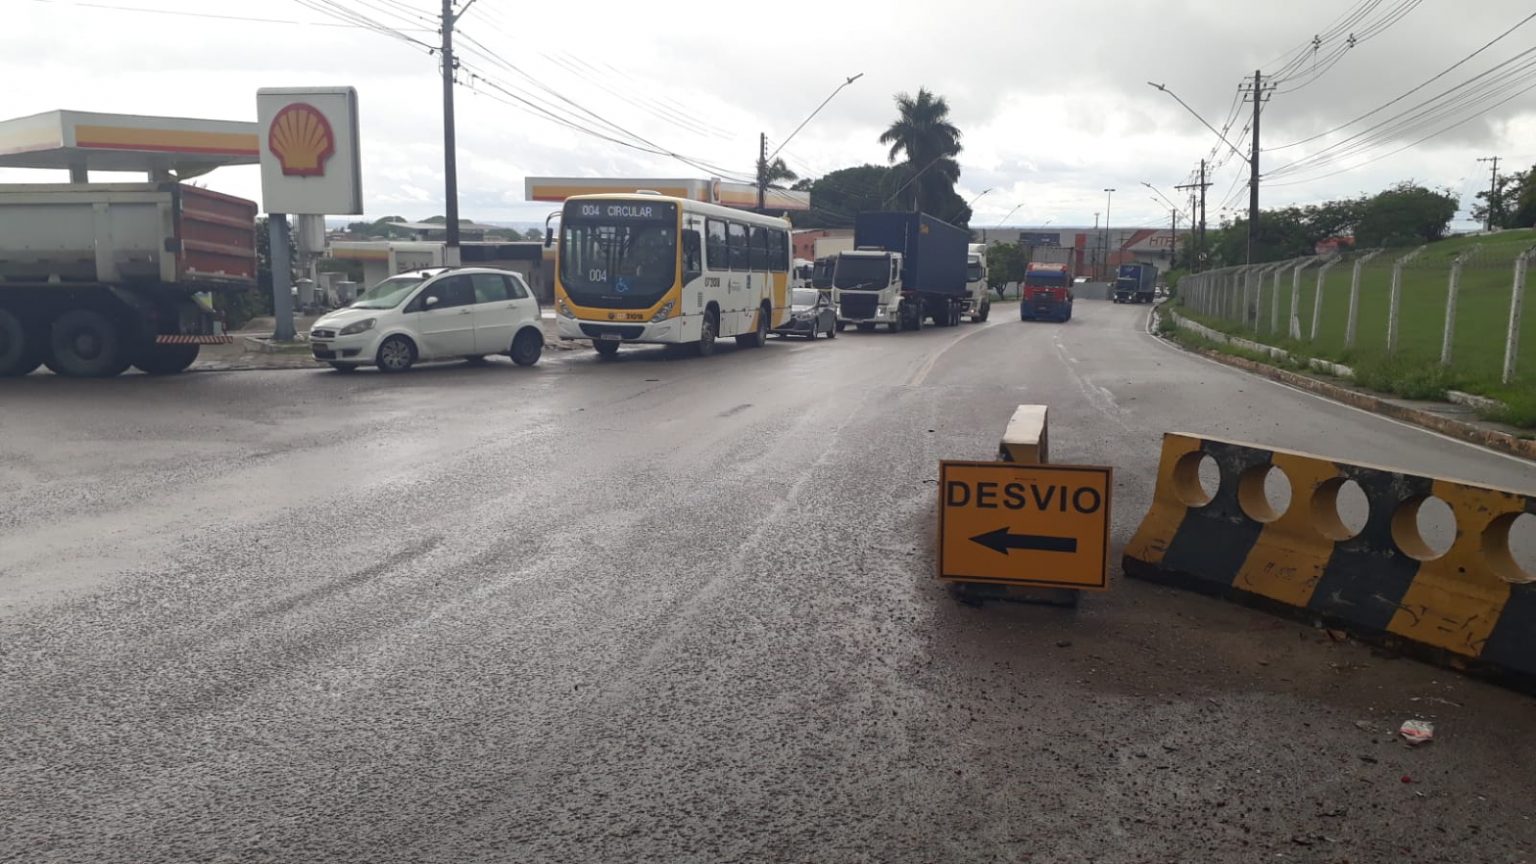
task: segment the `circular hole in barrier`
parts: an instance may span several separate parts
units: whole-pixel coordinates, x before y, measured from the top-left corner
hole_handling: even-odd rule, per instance
[[[1283,469],[1271,464],[1253,466],[1243,471],[1239,478],[1238,491],[1239,504],[1248,516],[1258,522],[1267,523],[1276,521],[1289,508],[1291,499],[1291,484]]]
[[[1433,496],[1416,496],[1401,503],[1392,518],[1392,535],[1397,546],[1404,554],[1421,561],[1430,561],[1441,557],[1450,547],[1454,541],[1456,533],[1455,514],[1445,502]]]
[[[1311,505],[1313,524],[1322,535],[1333,541],[1342,541],[1354,538],[1363,530],[1369,518],[1369,500],[1357,482],[1342,477],[1331,479],[1320,485],[1313,495]]]
[[[1202,507],[1210,503],[1219,489],[1220,477],[1220,469],[1214,459],[1208,454],[1202,451],[1196,451],[1184,455],[1175,463],[1174,474],[1174,486],[1175,492],[1180,501],[1189,507]]]
[[[1536,516],[1527,513],[1505,514],[1494,520],[1485,532],[1483,540],[1483,552],[1495,573],[1503,580],[1513,583],[1524,583],[1536,581]]]

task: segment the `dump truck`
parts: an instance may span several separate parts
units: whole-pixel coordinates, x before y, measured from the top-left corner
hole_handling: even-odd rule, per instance
[[[256,285],[255,202],[176,182],[146,183],[0,184],[0,376],[25,375],[43,364],[57,374],[74,377],[111,377],[133,366],[153,375],[182,372],[196,360],[201,345],[231,342],[211,298],[216,292],[248,290]]]
[[[952,326],[977,309],[967,278],[969,232],[920,212],[869,212],[856,215],[854,249],[837,253],[833,269],[833,283],[839,330],[851,324],[862,330],[872,330],[883,323],[889,331],[920,330],[926,318],[941,326]]]

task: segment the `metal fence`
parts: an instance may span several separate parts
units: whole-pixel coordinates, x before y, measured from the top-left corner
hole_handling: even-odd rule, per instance
[[[1408,249],[1363,250],[1343,256],[1302,258],[1214,270],[1183,277],[1178,288],[1180,303],[1195,316],[1263,342],[1300,348],[1313,356],[1345,363],[1386,356],[1411,362],[1440,363],[1468,381],[1513,385],[1522,380],[1536,382],[1536,314],[1523,314],[1528,270],[1536,253],[1536,235],[1523,230]]]

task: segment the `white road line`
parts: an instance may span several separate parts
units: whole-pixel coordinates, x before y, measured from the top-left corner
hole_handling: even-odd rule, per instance
[[[982,323],[980,327],[974,327],[967,332],[954,339],[925,363],[908,383],[908,386],[921,386],[936,364],[947,352],[963,341],[1002,323],[999,319]]]

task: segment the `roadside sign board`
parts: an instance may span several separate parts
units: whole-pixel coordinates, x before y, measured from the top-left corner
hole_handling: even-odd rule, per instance
[[[939,574],[942,579],[1086,590],[1104,590],[1107,586],[1112,469],[1108,467],[956,461],[940,462],[939,504]]]
[[[263,206],[267,213],[322,215],[363,213],[361,182],[359,124],[356,91],[353,87],[317,87],[313,88],[259,88],[257,102]]]

